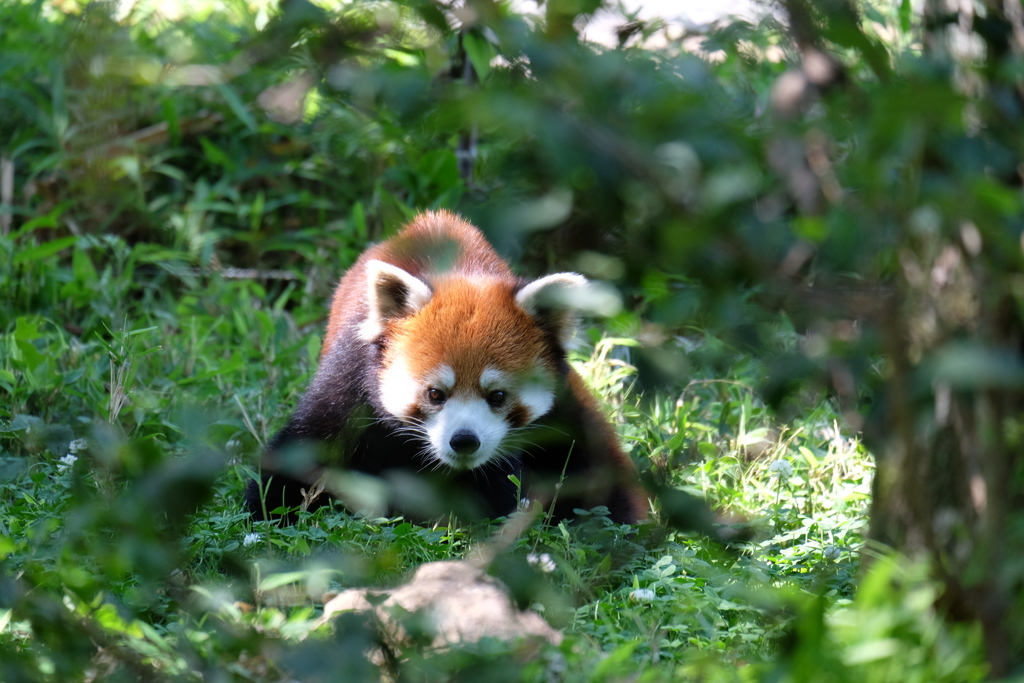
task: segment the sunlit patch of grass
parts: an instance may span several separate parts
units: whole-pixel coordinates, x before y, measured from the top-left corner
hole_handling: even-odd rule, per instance
[[[321,657],[332,651],[359,657],[373,635],[355,622],[334,635],[316,622],[324,594],[351,586],[393,585],[425,562],[465,557],[488,543],[499,527],[445,519],[428,526],[327,508],[300,515],[295,525],[253,521],[241,510],[241,496],[265,442],[282,423],[316,364],[318,324],[314,310],[323,305],[297,290],[282,291],[271,307],[261,285],[210,278],[189,284],[168,280],[168,289],[76,311],[73,326],[58,325],[45,315],[17,314],[0,336],[0,382],[8,398],[0,435],[0,552],[9,571],[3,580],[18,600],[0,612],[0,648],[43,676],[58,677],[62,666],[90,667],[100,673],[140,667],[163,676],[194,676],[198,666],[229,665],[254,680],[271,680],[302,669],[298,653]],[[708,333],[702,342],[734,356],[726,375],[698,368],[678,386],[642,388],[632,359],[636,341],[595,335],[594,346],[574,352],[571,361],[598,394],[638,467],[663,485],[700,496],[716,511],[727,546],[692,532],[645,524],[638,528],[615,525],[597,511],[573,525],[532,526],[496,553],[492,571],[511,584],[520,600],[566,632],[566,643],[533,668],[514,669],[527,680],[539,680],[564,665],[566,681],[599,679],[642,668],[658,679],[679,668],[705,672],[713,681],[756,677],[774,665],[807,606],[822,599],[840,638],[852,633],[844,625],[863,616],[853,598],[874,464],[856,435],[843,432],[838,412],[826,396],[811,397],[794,421],[780,422],[757,394],[764,370],[756,358],[733,351]],[[41,290],[87,286],[92,270],[64,271],[50,255],[34,265]],[[918,629],[929,623],[906,603],[891,619]],[[44,609],[58,609],[62,641],[50,627],[32,618]],[[63,659],[45,643],[66,641],[81,647],[81,656]],[[113,290],[132,292],[131,272],[105,274]],[[198,507],[183,508],[174,501],[191,489]],[[228,465],[190,471],[203,461]],[[872,646],[846,639],[858,653]],[[864,664],[827,660],[833,668]],[[106,642],[102,656],[87,643]],[[922,635],[918,647],[937,647]]]

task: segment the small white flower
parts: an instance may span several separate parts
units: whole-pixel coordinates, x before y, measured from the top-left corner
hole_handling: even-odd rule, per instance
[[[261,538],[260,534],[255,532],[251,532],[246,534],[243,539],[242,543],[243,547],[249,547],[259,542]]]
[[[642,603],[648,603],[654,600],[655,596],[655,591],[652,589],[634,589],[629,595],[629,600],[633,602]]]
[[[535,566],[545,573],[551,573],[556,569],[556,565],[550,554],[546,553],[539,554],[533,553],[529,553],[527,556],[527,562],[531,565]]]
[[[64,471],[69,468],[77,461],[78,457],[72,453],[70,453],[59,459],[57,463],[57,467],[58,471]]]
[[[824,559],[831,561],[836,561],[840,558],[841,550],[838,546],[834,545],[829,545],[824,549],[823,554]]]
[[[793,473],[793,466],[789,461],[783,460],[776,460],[770,465],[769,470],[772,475],[776,476],[783,481],[787,480]]]
[[[68,446],[69,454],[74,454],[86,450],[88,447],[88,441],[84,438],[80,438],[71,441]]]
[[[531,500],[527,497],[523,497],[520,501],[520,510],[524,511],[528,510],[531,504]]]

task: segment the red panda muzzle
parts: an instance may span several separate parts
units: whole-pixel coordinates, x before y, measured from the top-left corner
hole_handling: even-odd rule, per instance
[[[571,336],[575,317],[567,296],[587,282],[575,273],[557,273],[526,283],[515,276],[476,229],[449,212],[422,213],[392,239],[369,248],[346,273],[335,292],[317,374],[288,424],[271,440],[264,458],[260,482],[250,482],[245,504],[258,519],[282,506],[293,509],[303,502],[302,492],[326,472],[354,472],[407,482],[421,472],[444,492],[436,497],[444,503],[462,497],[471,498],[479,514],[498,517],[514,511],[522,494],[550,501],[564,471],[555,509],[557,518],[571,517],[574,509],[606,506],[614,522],[636,522],[644,516],[645,500],[633,464],[620,449],[614,431],[577,374],[566,364],[564,345]],[[401,493],[388,500],[389,508],[403,510]],[[288,454],[300,451],[314,454],[300,463]],[[513,474],[525,486],[520,492],[508,477]],[[445,510],[436,510],[414,516],[439,516]]]

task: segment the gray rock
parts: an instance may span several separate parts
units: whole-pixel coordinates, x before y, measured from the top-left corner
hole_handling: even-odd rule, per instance
[[[326,602],[322,619],[326,621],[338,613],[348,611],[371,611],[381,626],[381,632],[386,645],[400,651],[411,644],[412,638],[400,616],[414,612],[432,638],[426,650],[441,651],[457,645],[471,644],[487,638],[519,642],[528,647],[520,652],[528,656],[537,652],[544,643],[559,644],[563,636],[535,612],[517,610],[504,584],[467,561],[444,561],[425,564],[419,567],[410,581],[393,589],[352,589],[344,591]],[[379,652],[370,656],[377,661]]]

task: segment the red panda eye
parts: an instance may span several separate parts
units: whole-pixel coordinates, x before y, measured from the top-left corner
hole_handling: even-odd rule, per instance
[[[431,403],[439,405],[445,402],[446,398],[445,392],[439,389],[431,387],[427,391],[427,396]]]
[[[494,390],[489,393],[486,399],[489,405],[496,408],[502,405],[506,399],[506,393],[501,390]]]

